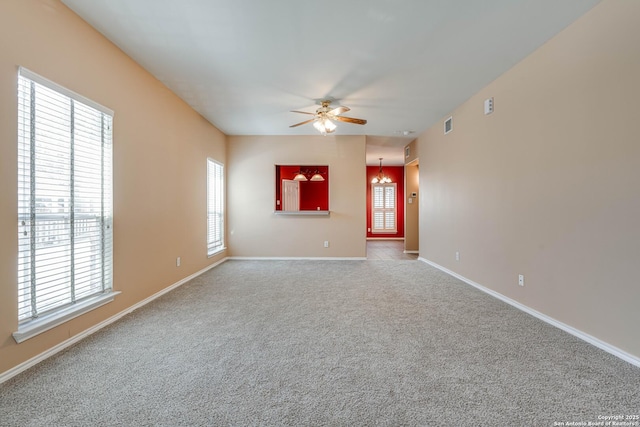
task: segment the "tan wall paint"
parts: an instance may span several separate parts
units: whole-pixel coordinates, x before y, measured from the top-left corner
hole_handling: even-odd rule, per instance
[[[419,159],[419,147],[418,140],[416,139],[412,141],[409,144],[404,147],[404,151],[405,155],[404,162],[405,165]],[[406,153],[407,147],[409,150],[409,155],[407,158]]]
[[[640,358],[638,261],[640,257],[640,146],[639,142],[640,62],[640,1],[606,0],[453,112],[453,132],[444,136],[442,121],[420,136],[420,255],[487,287]],[[483,99],[494,96],[495,113],[483,116]],[[525,287],[517,286],[518,274],[525,274]],[[455,251],[460,251],[461,261],[455,262]]]
[[[191,109],[164,86],[57,0],[3,0],[0,4],[0,330],[0,374],[104,320],[149,296],[221,259],[225,254],[209,259],[206,255],[206,157],[225,162],[225,136]],[[17,70],[20,65],[114,110],[114,288],[122,292],[113,302],[18,345],[10,334],[17,329],[17,292],[16,288],[17,246],[16,220],[17,216]],[[176,268],[176,256],[182,257],[182,267]]]
[[[410,251],[414,252],[419,250],[419,197],[411,197],[413,191],[419,195],[419,162],[417,159],[405,166],[405,228],[404,247],[405,251]],[[413,199],[411,203],[408,202],[410,198]]]
[[[228,195],[229,234],[228,238],[231,256],[255,257],[366,257],[366,191],[365,136],[314,136],[229,136],[228,141],[228,179],[233,186]],[[275,164],[329,165],[330,217],[295,217],[274,215],[275,199]],[[322,247],[325,240],[330,242],[330,248]]]

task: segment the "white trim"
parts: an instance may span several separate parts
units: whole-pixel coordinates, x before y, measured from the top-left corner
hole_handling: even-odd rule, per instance
[[[216,262],[154,294],[99,323],[62,342],[32,358],[0,374],[0,384],[23,372],[72,345],[78,342],[141,307],[149,303],[163,295],[211,269],[225,262],[229,258],[224,258]]]
[[[18,70],[19,75],[55,91],[63,94],[71,98],[97,110],[112,117],[114,116],[114,111],[102,105],[79,94],[31,71],[24,67],[20,66]]]
[[[53,313],[31,320],[24,322],[18,326],[18,330],[12,334],[14,339],[18,344],[23,342],[40,334],[97,308],[113,301],[116,295],[120,294],[120,291],[110,292],[98,295],[81,302],[73,304],[63,309],[58,310]]]
[[[403,252],[406,254],[417,254],[420,252],[417,250],[404,250]]]
[[[225,246],[224,246],[212,253],[207,256],[207,258],[211,258],[227,250],[228,248]]]
[[[326,261],[355,261],[367,260],[367,257],[253,257],[237,256],[228,257],[229,260],[250,260],[269,261],[292,260],[303,260]]]
[[[390,234],[398,234],[398,194],[397,183],[370,183],[371,222],[370,233],[379,235]],[[386,188],[393,188],[393,208],[388,208],[384,207],[380,208],[375,208],[375,189],[380,186],[383,190],[382,192],[383,206],[384,206],[387,199],[386,194]],[[387,214],[393,211],[394,227],[395,228],[391,229],[384,228],[380,229],[375,229],[375,219],[376,213],[383,213],[383,227],[386,227],[386,222]]]
[[[314,210],[304,211],[286,211],[276,210],[273,215],[282,216],[330,216],[330,210],[320,210],[312,211]]]
[[[405,239],[401,237],[367,237],[366,240],[369,241],[404,241]]]
[[[506,303],[570,334],[611,354],[635,366],[640,367],[640,358],[626,352],[616,347],[590,335],[540,312],[477,283],[448,269],[420,256],[418,260],[426,263],[466,283]]]

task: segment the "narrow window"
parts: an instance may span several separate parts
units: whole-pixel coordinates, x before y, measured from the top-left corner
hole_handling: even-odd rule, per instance
[[[207,237],[208,257],[216,254],[224,249],[224,182],[223,165],[211,159],[207,159]]]
[[[397,232],[396,192],[396,183],[389,183],[387,184],[372,184],[372,233],[393,233]]]
[[[18,79],[18,222],[18,319],[21,325],[48,319],[69,308],[111,293],[112,281],[112,128],[113,112],[21,67]]]

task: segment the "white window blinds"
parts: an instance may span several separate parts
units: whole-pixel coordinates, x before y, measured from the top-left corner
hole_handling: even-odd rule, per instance
[[[18,80],[18,315],[20,323],[51,313],[112,290],[112,112],[21,67]]]
[[[396,183],[388,184],[372,184],[372,233],[393,233],[397,231],[396,195]]]
[[[208,257],[224,249],[224,176],[223,165],[211,159],[207,159],[207,237]]]

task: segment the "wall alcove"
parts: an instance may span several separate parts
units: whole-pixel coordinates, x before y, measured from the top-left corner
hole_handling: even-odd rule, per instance
[[[275,165],[275,213],[282,215],[329,215],[329,167],[325,165]]]

